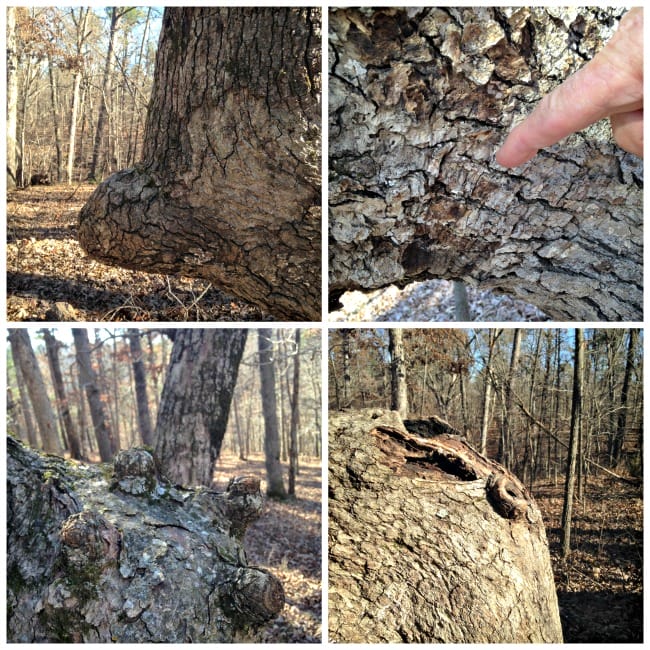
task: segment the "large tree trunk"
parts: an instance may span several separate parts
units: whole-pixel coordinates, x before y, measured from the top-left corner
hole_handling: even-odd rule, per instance
[[[494,163],[494,153],[507,132],[544,94],[590,59],[612,33],[623,10],[526,8],[333,9],[330,14],[329,104],[330,206],[330,298],[333,307],[344,290],[367,290],[431,278],[446,278],[507,292],[536,305],[553,318],[576,320],[642,320],[642,161],[614,146],[608,123],[603,121],[540,153],[534,160],[512,171]]]
[[[198,485],[211,486],[215,461],[219,455],[228,420],[230,406],[248,330],[240,329],[175,329],[174,343],[164,385],[154,434],[156,455],[160,462],[163,473],[172,480],[183,485]]]
[[[56,420],[39,365],[33,350],[28,329],[9,329],[9,339],[14,363],[20,366],[21,375],[26,384],[34,415],[37,422],[41,438],[42,448],[46,451],[52,453],[62,453],[63,449],[58,434]]]
[[[7,442],[8,530],[7,582],[8,642],[55,642],[150,643],[229,642],[237,640],[247,626],[255,626],[273,617],[284,605],[283,587],[275,577],[259,569],[248,567],[241,542],[247,525],[259,515],[262,505],[258,480],[251,476],[233,480],[224,493],[173,487],[158,476],[153,457],[142,448],[120,452],[111,466],[75,465],[52,456],[38,456],[10,437]]]
[[[204,278],[280,318],[319,320],[321,291],[320,260],[320,10],[316,8],[169,8],[165,10],[145,136],[143,162],[108,179],[95,192],[80,214],[79,239],[89,254],[105,262],[142,270]]]
[[[409,433],[396,412],[372,410],[330,415],[329,442],[329,628],[332,641],[356,643],[368,642],[519,643],[562,641],[559,613],[546,537],[540,511],[522,484],[504,468],[476,453],[435,418],[420,423],[427,431],[427,438]],[[410,420],[406,427],[422,428]]]

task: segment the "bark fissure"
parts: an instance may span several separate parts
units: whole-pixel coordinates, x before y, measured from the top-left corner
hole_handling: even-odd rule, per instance
[[[499,167],[492,158],[505,132],[549,90],[583,63],[566,44],[570,33],[580,40],[583,55],[593,56],[613,30],[611,16],[598,10],[490,9],[433,9],[334,9],[330,16],[330,303],[333,308],[344,290],[369,290],[392,284],[403,286],[413,281],[441,277],[511,293],[537,305],[551,317],[575,320],[637,320],[642,312],[642,283],[642,162],[612,145],[608,124],[601,122],[551,148],[515,172]],[[577,20],[589,25],[582,33],[570,30]]]

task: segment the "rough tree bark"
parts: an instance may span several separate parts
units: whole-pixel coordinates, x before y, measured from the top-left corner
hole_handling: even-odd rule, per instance
[[[80,214],[79,239],[88,254],[104,262],[147,271],[204,278],[235,295],[247,300],[280,319],[320,320],[321,277],[320,272],[320,10],[316,8],[209,8],[169,8],[165,10],[144,140],[143,163],[114,175],[97,189]]]
[[[242,540],[246,528],[261,512],[262,504],[258,480],[252,476],[233,479],[224,494],[205,489],[192,490],[174,487],[159,476],[153,457],[144,449],[123,450],[111,465],[87,466],[33,453],[10,437],[7,443],[8,527],[7,594],[8,642],[132,642],[228,642],[242,639],[244,630],[272,618],[283,606],[284,594],[280,581],[265,571],[247,565]]]
[[[537,100],[591,58],[613,32],[623,9],[495,8],[333,9],[329,19],[330,303],[334,308],[342,292],[352,289],[370,289],[432,278],[446,278],[517,295],[559,320],[642,320],[642,161],[614,146],[608,123],[603,121],[540,153],[535,159],[513,171],[495,164],[493,155],[509,129],[531,110]]]
[[[330,415],[329,464],[329,626],[331,639],[336,642],[422,642],[471,643],[562,642],[562,635],[548,547],[540,511],[522,484],[503,467],[479,455],[437,418],[406,424],[421,433],[410,433],[396,412],[367,410]]]
[[[156,455],[166,476],[178,483],[185,485],[212,485],[215,462],[219,455],[227,424],[234,389],[248,331],[244,329],[174,329],[174,342],[158,412],[154,437]]]

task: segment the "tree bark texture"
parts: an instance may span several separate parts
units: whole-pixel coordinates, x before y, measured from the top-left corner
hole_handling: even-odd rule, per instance
[[[404,354],[404,350],[402,332],[401,328],[391,328],[388,330],[389,338],[389,352],[391,359],[390,371],[391,373],[391,406],[392,410],[397,411],[403,417],[408,416],[408,397],[406,375],[406,362]]]
[[[153,442],[153,435],[147,390],[147,385],[146,372],[140,338],[140,331],[134,328],[127,329],[127,335],[129,342],[137,405],[138,428],[140,432],[142,443],[147,446],[152,446]]]
[[[153,457],[142,448],[120,452],[112,465],[88,466],[34,453],[10,437],[7,443],[8,525],[7,594],[8,642],[132,642],[228,642],[245,639],[244,631],[272,618],[284,605],[282,583],[265,571],[247,565],[242,540],[246,528],[260,513],[263,504],[256,477],[234,478],[223,494],[205,489],[187,490],[174,487],[159,476]]]
[[[104,262],[147,271],[204,278],[282,319],[320,320],[321,277],[320,154],[320,10],[316,8],[169,8],[165,10],[144,140],[143,163],[116,174],[100,185],[80,214],[79,239],[86,252]]]
[[[212,485],[214,464],[219,455],[227,424],[234,389],[247,335],[247,329],[177,329],[175,333],[173,346],[158,413],[154,438],[156,455],[166,476],[177,483],[184,485]]]
[[[275,383],[275,366],[272,330],[260,328],[258,332],[258,345],[260,372],[260,379],[262,406],[264,419],[264,448],[267,479],[267,495],[276,498],[286,498],[286,492],[284,485],[280,460],[281,447],[280,443],[279,426],[276,407],[277,403]]]
[[[33,408],[34,416],[37,422],[43,449],[51,453],[62,453],[63,449],[58,435],[56,419],[51,405],[40,369],[31,344],[29,333],[28,329],[10,329],[9,338],[13,358],[16,365],[20,366],[21,375],[27,387],[27,391]]]
[[[369,290],[393,284],[403,286],[417,279],[448,278],[511,294],[530,302],[557,320],[642,320],[642,161],[614,146],[608,121],[602,121],[548,149],[520,168],[506,170],[495,163],[493,155],[509,130],[531,111],[538,100],[592,57],[612,34],[623,9],[525,8],[422,8],[332,9],[329,22],[330,301],[333,308],[344,290]]]
[[[426,438],[409,432],[396,412],[369,410],[329,415],[329,629],[332,642],[485,643],[562,642],[562,635],[557,601],[545,532],[540,511],[522,484],[508,470],[476,453],[460,437],[446,433],[436,418],[421,424],[430,433]]]

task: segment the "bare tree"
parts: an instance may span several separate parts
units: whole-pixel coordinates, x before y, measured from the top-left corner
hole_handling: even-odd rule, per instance
[[[391,409],[398,412],[402,417],[406,417],[408,413],[408,401],[406,377],[406,361],[404,355],[404,349],[402,335],[402,330],[398,328],[391,328],[388,330],[389,338],[389,351],[391,358]]]
[[[132,328],[127,330],[127,335],[129,342],[134,379],[135,388],[138,423],[141,438],[144,445],[153,446],[153,435],[147,390],[146,371],[143,359],[143,354],[140,339],[140,332],[136,329]]]
[[[102,462],[109,462],[113,456],[112,434],[105,405],[105,400],[99,387],[99,381],[91,360],[88,330],[80,328],[73,328],[72,332],[75,346],[77,362],[79,369],[80,381],[85,390],[100,456]]]
[[[52,453],[62,454],[63,450],[58,434],[56,420],[43,378],[35,355],[32,346],[28,329],[10,329],[9,338],[14,362],[20,365],[21,375],[25,382],[39,430],[44,451]]]
[[[275,375],[274,366],[275,362],[273,345],[272,330],[259,328],[258,333],[258,345],[262,403],[264,423],[264,445],[267,480],[267,496],[275,498],[286,498],[286,491],[283,480],[280,459],[280,443],[276,405]]]
[[[13,189],[19,184],[18,177],[18,171],[20,154],[18,150],[17,133],[18,98],[18,66],[16,20],[16,7],[10,6],[6,8],[7,14],[7,92],[6,144],[7,150],[7,189]]]
[[[298,470],[298,432],[300,425],[300,368],[301,346],[301,332],[300,328],[296,328],[294,337],[295,343],[295,347],[293,355],[293,388],[291,394],[291,422],[289,440],[289,459],[288,492],[289,495],[295,495],[295,481]]]

